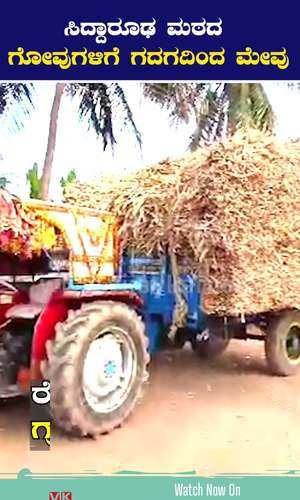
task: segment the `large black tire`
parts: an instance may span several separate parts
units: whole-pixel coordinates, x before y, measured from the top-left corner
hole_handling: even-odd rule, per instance
[[[229,344],[230,340],[215,334],[210,331],[208,333],[208,338],[204,340],[197,341],[197,340],[192,341],[192,348],[200,358],[205,359],[212,359],[216,358],[222,354],[226,349]]]
[[[146,368],[149,361],[149,355],[147,351],[148,341],[145,335],[144,324],[135,311],[122,303],[106,301],[84,304],[79,310],[71,311],[66,321],[62,324],[57,325],[57,335],[51,347],[51,353],[49,361],[49,376],[51,383],[51,408],[54,422],[66,432],[77,435],[87,435],[94,436],[108,432],[121,425],[133,410],[141,393],[142,387],[147,378],[147,372]],[[111,411],[96,411],[88,402],[84,391],[83,376],[84,363],[91,343],[99,337],[99,332],[109,331],[110,328],[120,329],[128,340],[135,358],[135,371],[130,377],[131,382],[122,404]]]
[[[267,361],[271,372],[275,375],[284,376],[288,376],[296,374],[299,370],[300,364],[300,311],[295,311],[284,312],[281,316],[275,318],[271,321],[267,330],[267,334],[265,342],[265,352]]]

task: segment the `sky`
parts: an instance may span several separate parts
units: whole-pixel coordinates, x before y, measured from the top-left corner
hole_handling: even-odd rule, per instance
[[[80,180],[87,181],[112,172],[121,173],[134,170],[170,157],[179,157],[186,152],[190,136],[194,129],[194,123],[177,126],[171,124],[167,113],[154,104],[142,98],[141,85],[136,82],[121,83],[142,136],[142,150],[137,144],[129,129],[117,134],[117,143],[113,154],[109,148],[104,153],[101,139],[97,139],[92,130],[88,130],[87,124],[79,121],[76,101],[67,96],[63,97],[59,115],[57,141],[53,167],[53,176],[50,194],[53,199],[60,199],[59,179],[74,168]],[[0,177],[5,174],[11,182],[10,189],[20,196],[27,196],[26,171],[36,162],[42,168],[47,142],[50,112],[55,86],[55,82],[35,82],[35,106],[29,117],[23,120],[24,126],[19,131],[12,127],[11,121],[2,116],[0,120]],[[267,82],[264,86],[277,117],[277,133],[281,138],[300,137],[300,91],[296,90],[291,91],[285,83]]]

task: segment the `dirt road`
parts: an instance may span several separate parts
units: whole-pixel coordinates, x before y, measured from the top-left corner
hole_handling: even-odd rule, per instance
[[[300,469],[300,375],[292,378],[275,378],[267,373],[262,344],[251,342],[246,343],[234,341],[218,361],[202,363],[191,351],[162,352],[151,364],[151,375],[149,385],[142,403],[124,426],[111,434],[102,436],[97,440],[88,439],[80,440],[57,435],[52,439],[51,450],[44,452],[29,452],[29,417],[27,401],[12,401],[0,407],[0,472],[15,472],[25,467],[34,472],[95,472],[110,473],[122,470],[135,470],[151,472],[176,472],[196,470],[200,474],[207,474],[227,472],[261,472]]]

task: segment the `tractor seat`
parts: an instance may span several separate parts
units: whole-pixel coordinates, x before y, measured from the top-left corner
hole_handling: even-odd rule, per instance
[[[29,290],[29,302],[25,304],[18,304],[8,309],[6,313],[6,318],[9,319],[19,318],[28,319],[33,319],[40,314],[45,305],[48,303],[53,293],[61,288],[62,284],[62,280],[59,278],[57,279],[46,279],[32,285]]]

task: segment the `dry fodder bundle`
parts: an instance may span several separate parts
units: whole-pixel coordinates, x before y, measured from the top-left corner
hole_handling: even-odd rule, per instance
[[[300,306],[300,146],[296,143],[281,143],[274,137],[255,130],[239,132],[225,140],[176,161],[166,161],[127,177],[95,183],[89,186],[77,184],[68,189],[67,200],[86,206],[111,211],[122,219],[123,223],[121,228],[124,244],[144,253],[164,252],[168,245],[180,256],[188,256],[193,269],[204,282],[204,307],[207,312],[232,315],[267,311]]]
[[[96,208],[101,211],[107,211],[112,212],[119,217],[123,222],[121,229],[122,241],[126,247],[132,247],[138,252],[149,255],[163,252],[172,237],[175,243],[173,235],[175,230],[174,219],[180,199],[180,195],[182,179],[180,174],[181,166],[169,161],[166,161],[125,177],[103,177],[100,181],[87,185],[79,183],[71,185],[67,190],[65,197],[68,202],[78,204],[82,206]]]

